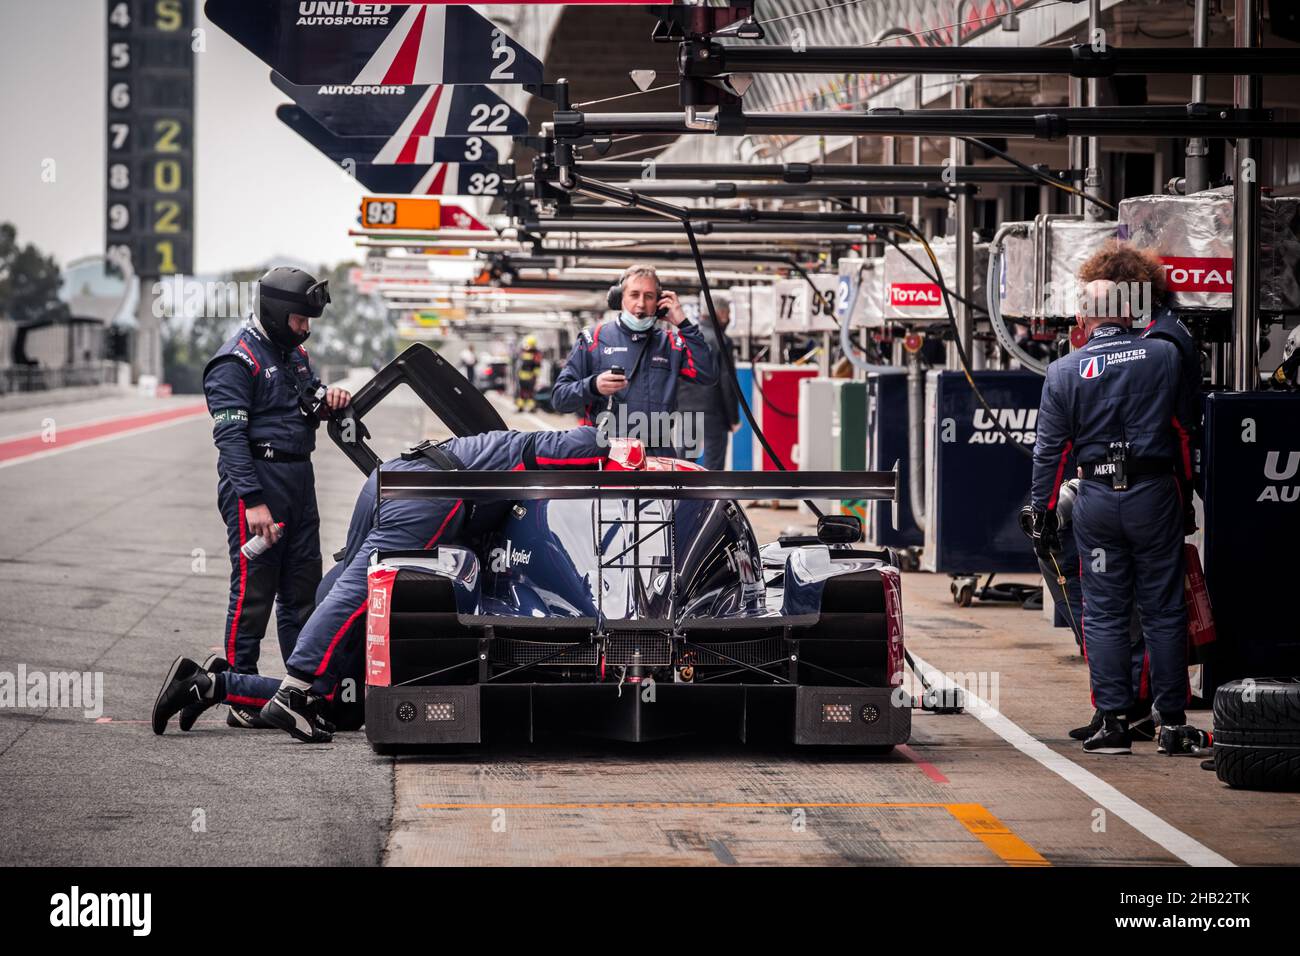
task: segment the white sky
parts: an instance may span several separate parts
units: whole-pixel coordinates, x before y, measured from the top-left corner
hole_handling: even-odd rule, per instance
[[[196,55],[196,149],[195,272],[209,273],[254,266],[278,257],[329,264],[360,256],[346,232],[354,223],[363,189],[275,117],[275,106],[288,100],[269,83],[269,68],[201,16],[198,24],[206,28],[207,51]],[[0,0],[0,220],[15,223],[20,242],[33,242],[64,264],[77,256],[104,252],[106,4],[101,0]],[[42,183],[42,161],[56,160],[56,182]]]

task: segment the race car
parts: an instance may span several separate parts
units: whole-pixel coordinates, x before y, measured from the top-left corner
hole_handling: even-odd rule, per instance
[[[912,701],[903,690],[904,653],[900,577],[893,553],[864,549],[858,519],[844,514],[821,518],[817,533],[759,545],[739,498],[879,499],[896,495],[895,472],[709,472],[685,461],[647,456],[637,442],[614,440],[604,469],[590,472],[379,472],[379,498],[456,498],[475,503],[466,543],[423,551],[379,552],[371,558],[366,626],[365,728],[369,741],[379,753],[418,751],[554,733],[575,733],[635,742],[690,735],[811,745],[847,745],[882,753],[909,739]],[[417,343],[354,395],[353,407],[361,418],[398,384],[406,383],[457,436],[507,427],[498,414],[452,365]],[[332,426],[334,438],[367,475],[380,463],[360,435],[346,443]]]

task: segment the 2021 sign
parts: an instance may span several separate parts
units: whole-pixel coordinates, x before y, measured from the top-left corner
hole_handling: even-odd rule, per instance
[[[128,264],[137,276],[148,277],[193,272],[193,231],[194,65],[192,39],[194,4],[185,0],[107,0],[106,173],[106,254],[111,261]]]

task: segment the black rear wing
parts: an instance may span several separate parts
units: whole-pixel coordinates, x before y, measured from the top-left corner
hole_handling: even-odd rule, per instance
[[[891,471],[712,472],[708,471],[411,471],[387,472],[379,470],[378,493],[380,500],[436,498],[485,500],[596,499],[656,499],[679,500],[706,499],[822,499],[894,500],[897,492],[897,472]]]
[[[437,353],[421,343],[414,343],[381,370],[353,396],[351,407],[358,423],[393,390],[405,383],[455,436],[459,437],[508,428],[497,411],[461,373]],[[381,460],[365,441],[366,431],[354,423],[346,434],[345,417],[330,419],[328,427],[329,436],[367,476],[380,465]]]

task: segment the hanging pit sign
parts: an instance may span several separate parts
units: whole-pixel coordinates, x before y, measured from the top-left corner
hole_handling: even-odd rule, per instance
[[[345,0],[256,0],[207,0],[203,9],[211,21],[292,83],[358,86],[428,84],[534,84],[543,81],[542,63],[485,17],[467,6],[350,3]]]
[[[440,201],[435,199],[408,197],[387,197],[365,196],[361,203],[361,226],[366,229],[388,229],[410,231],[430,231],[439,229],[442,221]]]
[[[364,188],[372,192],[424,196],[496,196],[506,187],[508,176],[513,176],[514,168],[510,165],[492,165],[446,162],[436,162],[428,166],[416,163],[383,165],[370,163],[349,164],[348,170]]]
[[[491,234],[491,230],[480,220],[459,205],[425,197],[377,196],[365,196],[361,203],[359,221],[365,229],[390,229],[402,231],[432,231],[443,230],[480,231]]]
[[[106,255],[112,262],[128,261],[136,274],[144,277],[193,272],[194,53],[192,48],[193,4],[187,0],[108,0],[106,7],[107,76],[106,103]]]
[[[276,115],[281,122],[292,129],[328,158],[346,169],[361,165],[400,165],[407,164],[428,166],[435,162],[473,163],[496,164],[499,159],[497,151],[481,137],[434,137],[417,133],[387,137],[337,136],[298,106],[284,104],[277,108]]]
[[[528,121],[490,89],[481,85],[454,86],[424,85],[385,86],[381,85],[359,86],[334,84],[296,85],[272,70],[271,82],[304,111],[338,137],[375,137],[404,139],[411,136],[454,137],[477,137],[485,135],[525,135],[528,131]]]

